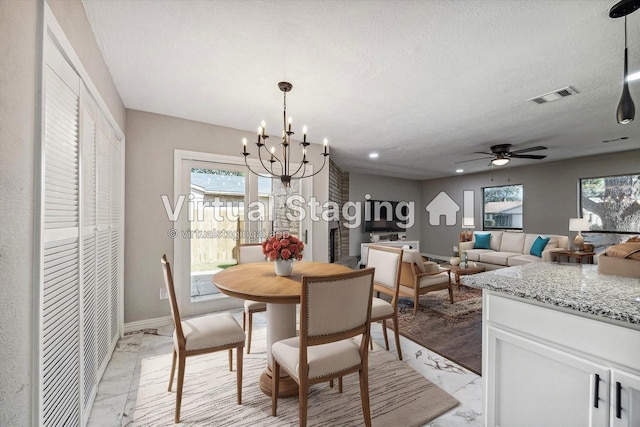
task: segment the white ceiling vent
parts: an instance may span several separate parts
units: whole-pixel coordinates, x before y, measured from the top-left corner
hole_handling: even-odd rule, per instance
[[[578,93],[573,87],[569,86],[529,99],[528,100],[536,103],[541,104],[553,101]]]

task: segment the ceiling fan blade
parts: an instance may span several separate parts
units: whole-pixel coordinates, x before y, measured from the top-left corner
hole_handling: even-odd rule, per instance
[[[455,164],[457,164],[469,162],[475,161],[488,159],[492,159],[494,157],[492,156],[490,157],[486,157],[473,159],[461,161],[455,162]]]
[[[518,154],[514,152],[515,153],[511,153],[510,157],[515,158],[534,159],[543,159],[547,157],[548,156],[542,155],[524,155]]]
[[[529,152],[534,151],[543,150],[547,149],[547,147],[541,146],[536,146],[534,147],[526,148],[518,150],[513,151],[510,153],[515,154],[517,154]]]

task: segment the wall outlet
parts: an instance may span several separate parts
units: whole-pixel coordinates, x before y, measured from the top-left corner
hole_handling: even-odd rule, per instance
[[[164,300],[168,299],[168,295],[167,290],[166,288],[160,288],[159,291],[159,298],[160,300]]]

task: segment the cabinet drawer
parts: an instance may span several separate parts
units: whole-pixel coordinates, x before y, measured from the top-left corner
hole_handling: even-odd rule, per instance
[[[640,373],[640,331],[546,307],[532,304],[525,300],[508,298],[496,293],[485,290],[483,314],[484,321],[502,328],[531,336],[549,343],[590,355],[597,358],[604,359]]]

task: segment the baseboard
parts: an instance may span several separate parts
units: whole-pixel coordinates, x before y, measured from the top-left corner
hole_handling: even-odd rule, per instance
[[[165,326],[172,325],[173,322],[171,316],[165,316],[163,317],[148,319],[134,322],[124,323],[124,333],[128,333],[142,330],[144,329],[157,328]]]

